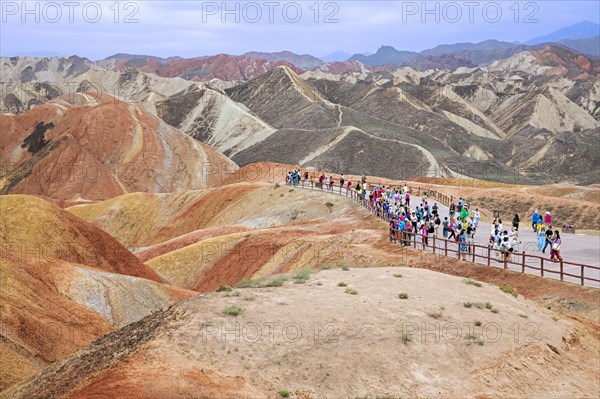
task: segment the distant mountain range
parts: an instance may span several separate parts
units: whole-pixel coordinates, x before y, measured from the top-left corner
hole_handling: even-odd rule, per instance
[[[554,42],[560,42],[564,40],[584,39],[600,35],[600,25],[589,21],[584,21],[561,29],[549,34],[528,40],[525,44],[536,44]]]
[[[178,57],[163,58],[152,56],[124,54],[116,54],[99,61],[100,65],[120,70],[133,67],[164,76],[180,76],[186,79],[205,81],[215,78],[225,80],[244,80],[255,77],[276,66],[284,65],[295,68],[296,72],[318,68],[327,63],[334,62],[356,61],[368,67],[399,66],[407,66],[418,70],[437,69],[453,69],[461,67],[474,67],[483,66],[525,51],[537,51],[550,44],[558,44],[589,56],[600,57],[600,25],[586,21],[560,29],[547,35],[534,38],[523,43],[494,40],[487,40],[476,43],[466,43],[444,44],[420,52],[399,50],[390,45],[381,46],[375,53],[362,53],[351,55],[342,51],[336,51],[320,58],[307,54],[300,55],[289,51],[271,52],[248,52],[239,56],[223,54],[186,59]],[[225,64],[236,64],[235,68],[226,67],[225,71],[219,70]]]
[[[589,55],[600,57],[600,25],[587,21],[579,23],[559,30],[550,34],[532,39],[524,43],[493,40],[488,40],[477,43],[444,44],[419,52],[397,50],[391,46],[381,46],[374,55],[354,54],[349,60],[358,61],[368,66],[382,66],[387,65],[408,66],[420,69],[427,65],[435,68],[445,60],[451,60],[458,64],[462,58],[462,66],[478,66],[528,50],[538,50],[551,43],[556,43],[583,53]],[[444,56],[440,61],[430,58]]]

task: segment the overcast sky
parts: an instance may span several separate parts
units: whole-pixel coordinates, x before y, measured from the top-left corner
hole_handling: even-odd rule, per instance
[[[447,2],[398,1],[390,2],[356,1],[258,1],[254,2],[146,1],[77,1],[70,5],[69,1],[42,2],[28,2],[0,0],[1,11],[0,48],[1,55],[49,54],[78,55],[97,60],[118,52],[138,54],[191,57],[221,53],[240,54],[249,51],[278,51],[285,50],[322,56],[338,50],[349,53],[374,52],[382,45],[390,45],[401,50],[419,51],[441,44],[464,42],[477,42],[489,39],[509,41],[524,41],[585,20],[600,23],[600,1],[466,1]]]

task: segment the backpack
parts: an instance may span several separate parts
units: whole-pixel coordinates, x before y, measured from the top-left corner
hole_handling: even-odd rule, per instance
[[[430,233],[434,233],[435,231],[434,227],[432,226],[430,226],[428,232]]]

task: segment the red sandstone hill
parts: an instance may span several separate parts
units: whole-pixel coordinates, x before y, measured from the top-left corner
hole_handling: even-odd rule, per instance
[[[130,192],[169,192],[211,187],[220,182],[225,176],[236,168],[234,163],[214,149],[191,138],[135,106],[110,97],[79,93],[68,102],[61,100],[42,105],[18,116],[0,115],[0,129],[4,133],[0,146],[0,160],[3,166],[2,177],[0,181],[0,194],[19,193],[45,196],[60,199],[84,199],[96,200],[109,198]]]
[[[163,279],[149,267],[145,265],[107,233],[43,199],[24,195],[5,195],[0,198],[0,355],[4,367],[0,368],[0,391],[26,378],[110,332],[142,318],[175,302],[196,294],[162,283]]]
[[[0,234],[2,246],[2,254],[10,252],[39,258],[59,260],[85,265],[108,272],[144,278],[158,282],[164,282],[153,270],[143,264],[131,253],[106,232],[43,199],[24,195],[2,195],[0,199]]]

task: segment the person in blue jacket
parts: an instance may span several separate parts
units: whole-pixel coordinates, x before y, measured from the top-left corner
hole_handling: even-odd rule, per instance
[[[532,215],[532,227],[534,232],[537,232],[537,226],[540,222],[541,219],[539,214],[537,210],[536,209]]]

